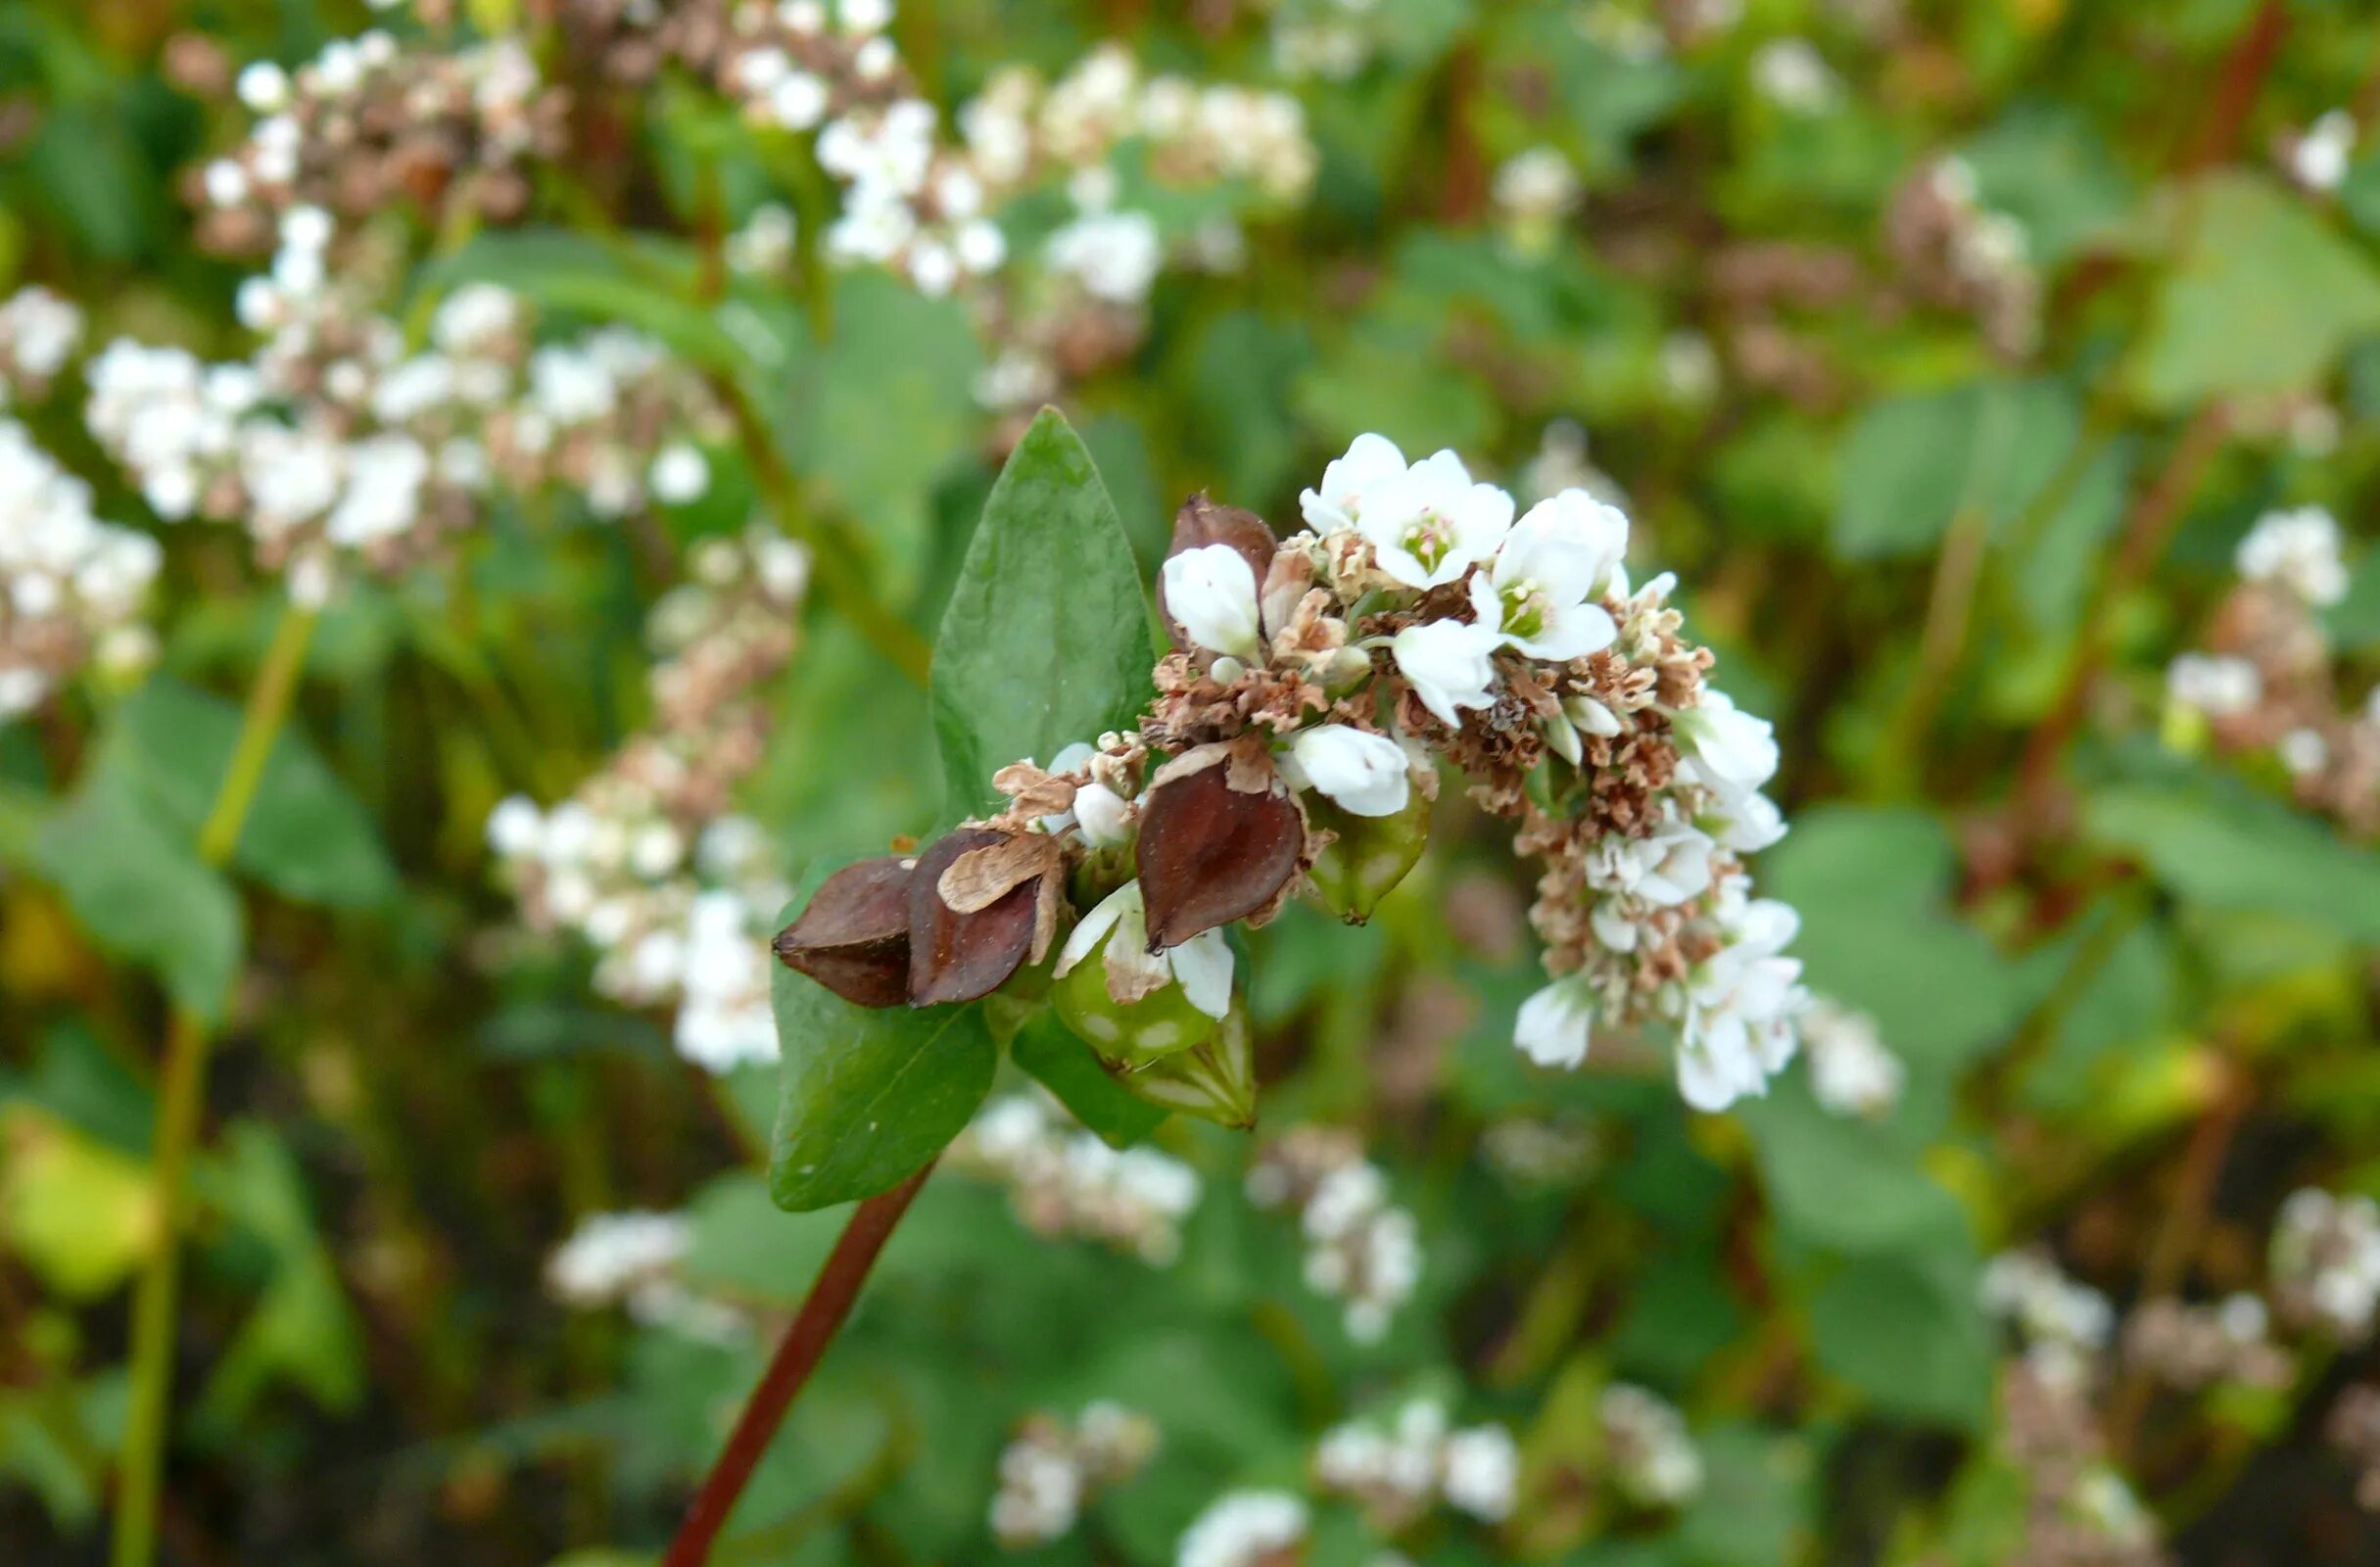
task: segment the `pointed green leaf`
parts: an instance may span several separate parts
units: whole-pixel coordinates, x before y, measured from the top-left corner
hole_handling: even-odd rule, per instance
[[[991,777],[998,768],[1026,756],[1047,763],[1064,745],[1133,725],[1152,689],[1147,603],[1129,543],[1088,451],[1061,414],[1045,408],[1016,448],[986,503],[936,638],[930,696],[956,815],[997,807]]]

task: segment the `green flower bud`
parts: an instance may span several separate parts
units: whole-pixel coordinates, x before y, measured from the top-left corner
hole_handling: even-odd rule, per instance
[[[1236,1128],[1249,1128],[1255,1124],[1257,1089],[1253,1058],[1252,1031],[1244,1005],[1235,1004],[1216,1033],[1192,1049],[1168,1055],[1139,1069],[1119,1072],[1117,1079],[1128,1092],[1154,1105]]]
[[[1150,952],[1140,882],[1127,882],[1085,916],[1064,945],[1050,995],[1063,1021],[1113,1067],[1134,1069],[1194,1047],[1211,1037],[1229,1009],[1232,964],[1230,951],[1219,931],[1207,931],[1164,952]]]
[[[1420,789],[1414,789],[1404,808],[1388,817],[1362,817],[1344,811],[1313,790],[1303,801],[1312,828],[1336,834],[1315,859],[1309,874],[1322,902],[1349,925],[1365,923],[1381,898],[1404,878],[1419,859],[1428,837],[1432,802]]]

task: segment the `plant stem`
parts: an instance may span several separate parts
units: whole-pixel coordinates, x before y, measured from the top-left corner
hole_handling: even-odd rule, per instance
[[[757,1385],[662,1560],[661,1567],[703,1567],[724,1524],[792,1404],[849,1312],[866,1278],[892,1230],[930,1172],[930,1163],[896,1188],[862,1202],[854,1211]]]
[[[161,1078],[152,1176],[158,1229],[137,1284],[133,1306],[130,1401],[120,1460],[112,1559],[116,1567],[145,1567],[154,1560],[164,1451],[168,1419],[179,1270],[178,1239],[186,1202],[189,1168],[204,1104],[208,1035],[206,1022],[186,1006],[176,1006],[171,1015]],[[198,855],[211,867],[226,863],[237,843],[274,742],[288,715],[316,618],[315,611],[292,605],[284,613],[251,692],[235,746],[198,842]]]

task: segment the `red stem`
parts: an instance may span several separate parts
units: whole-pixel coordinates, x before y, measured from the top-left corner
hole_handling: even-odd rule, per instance
[[[793,1402],[848,1314],[867,1276],[888,1237],[930,1171],[931,1163],[893,1190],[863,1201],[856,1209],[743,1409],[724,1448],[704,1482],[662,1561],[662,1567],[702,1567],[731,1512]]]

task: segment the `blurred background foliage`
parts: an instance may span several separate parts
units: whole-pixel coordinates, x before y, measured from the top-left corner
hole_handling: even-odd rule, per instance
[[[1425,1393],[1520,1439],[1520,1505],[1498,1529],[1433,1521],[1403,1537],[1411,1560],[1687,1564],[2155,1560],[2050,1553],[2000,1390],[2009,1349],[1978,1295],[1986,1258],[2038,1243],[2118,1304],[2259,1289],[2275,1211],[2297,1185],[2380,1194],[2379,853],[2305,803],[2271,753],[2230,754],[2167,699],[2166,672],[2233,586],[2235,546],[2268,509],[2321,504],[2343,521],[2352,582],[2321,619],[2351,707],[2380,663],[2380,553],[2369,546],[2380,441],[2380,18],[2349,0],[1862,0],[905,3],[891,31],[946,116],[1010,63],[1061,71],[1102,40],[1195,79],[1283,86],[1302,102],[1319,166],[1294,212],[1117,167],[1169,239],[1245,217],[1235,268],[1166,272],[1129,350],[1062,389],[1148,568],[1179,498],[1199,488],[1290,524],[1297,491],[1362,430],[1529,485],[1606,483],[1627,499],[1639,572],[1670,568],[1737,700],[1778,723],[1791,835],[1763,859],[1764,887],[1799,907],[1812,987],[1870,1017],[1907,1076],[1889,1116],[1832,1114],[1797,1073],[1741,1116],[1697,1117],[1625,1062],[1549,1076],[1511,1050],[1512,1010],[1538,980],[1517,922],[1527,894],[1493,830],[1464,816],[1364,929],[1299,908],[1253,942],[1265,1123],[1354,1126],[1421,1235],[1420,1285],[1374,1344],[1303,1281],[1298,1223],[1242,1198],[1252,1139],[1174,1121],[1156,1140],[1205,1182],[1166,1266],[1029,1230],[996,1185],[948,1169],[929,1182],[744,1503],[724,1561],[982,1562],[1001,1448],[1025,1414],[1114,1399],[1156,1422],[1160,1454],[1032,1560],[1164,1563],[1206,1503],[1234,1484],[1301,1485],[1318,1432]],[[547,1259],[584,1214],[641,1207],[689,1214],[683,1284],[766,1327],[800,1300],[842,1216],[778,1212],[749,1152],[767,1143],[773,1069],[711,1078],[671,1053],[668,1016],[601,1000],[583,947],[524,933],[484,841],[500,799],[559,800],[644,722],[645,620],[685,549],[794,496],[845,569],[811,597],[743,797],[785,874],[931,827],[940,785],[924,692],[850,611],[861,598],[928,637],[1013,425],[976,396],[997,347],[966,309],[868,267],[701,283],[721,223],[798,193],[782,146],[698,84],[668,75],[610,104],[608,152],[539,166],[522,219],[422,247],[400,299],[493,280],[537,304],[548,330],[625,322],[745,391],[762,426],[706,444],[708,491],[616,525],[565,495],[490,503],[444,569],[350,584],[326,610],[248,828],[220,870],[192,851],[284,595],[224,528],[159,526],[63,397],[20,413],[114,518],[164,541],[157,670],[139,683],[95,676],[0,734],[0,1552],[24,1563],[98,1560],[126,1404],[127,1283],[165,1230],[148,1172],[167,1001],[219,1012],[180,1318],[164,1553],[182,1562],[630,1562],[662,1542],[770,1344],[558,1303]],[[248,61],[297,62],[381,19],[331,0],[29,0],[0,12],[0,281],[47,284],[115,335],[237,356],[240,263],[194,241],[191,172],[247,131],[228,82]],[[2352,1341],[2270,1388],[2170,1393],[2108,1421],[2104,1447],[2181,1561],[2368,1561],[2380,1549],[2325,1413],[2380,1364]],[[1684,1507],[1616,1513],[1593,1501],[1598,1387],[1649,1386],[1687,1413],[1706,1478]],[[461,35],[519,34],[559,71],[569,23],[529,0],[471,0]],[[1935,176],[1947,158],[2016,240],[1960,262]],[[1281,38],[1308,12],[1361,41],[1344,75],[1287,70]],[[1543,147],[1576,183],[1547,211],[1509,200],[1499,171]],[[1364,1563],[1382,1546],[1349,1507],[1321,1507],[1308,1560]],[[1011,250],[1029,253],[1068,211],[1053,189],[1003,214]],[[2331,110],[2352,117],[2342,167],[2311,179],[2299,144]],[[1549,1174],[1489,1157],[1524,1122],[1571,1152]]]

